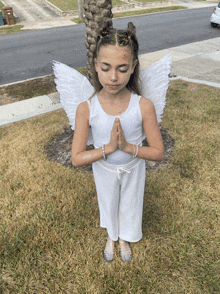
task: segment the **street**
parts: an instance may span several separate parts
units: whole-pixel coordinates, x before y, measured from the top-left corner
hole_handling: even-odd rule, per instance
[[[0,85],[26,79],[52,74],[52,61],[55,60],[62,62],[75,68],[86,66],[85,29],[85,23],[80,25],[25,32],[0,36],[0,62],[1,66],[0,77]],[[114,26],[117,28],[127,29],[127,23],[131,21],[135,24],[140,47],[139,53],[141,54],[178,46],[194,42],[220,37],[220,28],[214,29],[210,27],[209,20],[214,7],[176,11],[123,18],[113,20]]]

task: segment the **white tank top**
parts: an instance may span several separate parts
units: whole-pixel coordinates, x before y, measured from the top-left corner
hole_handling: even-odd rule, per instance
[[[111,132],[114,122],[115,118],[119,117],[126,141],[129,143],[141,146],[142,144],[142,139],[143,129],[142,118],[139,101],[141,97],[136,94],[131,94],[129,105],[125,112],[120,115],[116,116],[110,115],[105,112],[102,107],[98,99],[97,95],[93,96],[91,100],[90,111],[90,116],[89,123],[91,127],[92,135],[95,148],[100,148],[101,146],[110,142]],[[133,156],[120,150],[117,150],[107,156],[107,163],[112,164],[125,164],[133,160]]]

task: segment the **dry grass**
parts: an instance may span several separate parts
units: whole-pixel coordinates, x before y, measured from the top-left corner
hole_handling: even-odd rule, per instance
[[[105,241],[106,231],[99,227],[99,214],[93,175],[67,168],[55,162],[50,162],[46,157],[44,151],[50,140],[64,129],[69,124],[64,111],[58,111],[29,120],[2,127],[0,131],[0,216],[1,220],[0,251],[0,292],[5,294],[22,293],[137,293],[189,294],[220,293],[219,271],[220,267],[220,231],[219,221],[220,215],[219,190],[219,155],[220,135],[219,111],[220,90],[211,87],[173,80],[170,84],[167,96],[167,103],[163,119],[163,126],[169,129],[177,144],[167,167],[157,169],[155,173],[147,173],[143,220],[143,237],[140,242],[132,244],[134,258],[130,263],[124,263],[120,260],[117,246],[115,259],[110,265],[101,257]]]

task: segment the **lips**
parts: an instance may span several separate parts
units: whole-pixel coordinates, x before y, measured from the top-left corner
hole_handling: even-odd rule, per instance
[[[118,87],[120,85],[108,85],[109,87],[114,88]]]

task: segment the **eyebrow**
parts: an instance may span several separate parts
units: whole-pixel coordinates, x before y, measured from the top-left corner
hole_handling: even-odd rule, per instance
[[[129,66],[129,64],[122,64],[117,67]],[[103,65],[109,66],[111,65],[105,62],[102,62]]]

